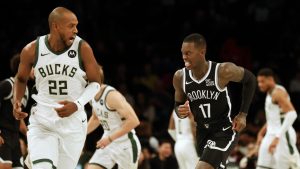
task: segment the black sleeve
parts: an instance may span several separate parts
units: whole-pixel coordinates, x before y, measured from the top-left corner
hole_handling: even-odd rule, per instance
[[[2,100],[6,97],[10,95],[12,91],[12,87],[11,83],[7,80],[4,80],[0,82],[0,99]]]
[[[246,69],[244,69],[244,76],[241,82],[243,83],[242,96],[242,101],[240,109],[240,112],[248,113],[249,108],[253,97],[256,89],[256,77],[251,72]]]

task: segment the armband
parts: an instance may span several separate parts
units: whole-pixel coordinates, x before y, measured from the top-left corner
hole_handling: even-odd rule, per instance
[[[83,108],[85,104],[87,104],[90,100],[94,98],[97,93],[99,92],[100,88],[100,84],[96,82],[93,82],[89,83],[87,87],[84,90],[81,96],[76,100],[74,102],[76,105],[78,109],[79,110]]]

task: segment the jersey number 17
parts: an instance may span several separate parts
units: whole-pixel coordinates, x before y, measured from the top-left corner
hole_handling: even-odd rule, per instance
[[[208,103],[206,104],[200,104],[199,108],[200,108],[204,118],[210,118],[211,117],[210,104]]]

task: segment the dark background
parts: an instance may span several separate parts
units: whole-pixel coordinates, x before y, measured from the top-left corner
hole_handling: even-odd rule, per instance
[[[104,66],[106,81],[121,91],[133,106],[141,121],[149,123],[151,127],[153,135],[159,138],[167,137],[166,130],[168,124],[169,116],[173,106],[173,95],[172,78],[175,71],[183,66],[180,49],[183,38],[187,35],[195,32],[203,34],[206,38],[208,44],[207,59],[219,62],[230,61],[247,68],[255,74],[261,67],[270,67],[278,74],[280,83],[286,87],[292,96],[292,100],[299,113],[300,73],[300,27],[299,21],[300,1],[294,0],[164,0],[90,0],[86,1],[74,0],[70,1],[58,0],[45,1],[37,0],[10,0],[0,2],[0,55],[1,59],[0,80],[13,75],[9,69],[9,59],[16,53],[20,52],[26,44],[49,32],[47,19],[50,12],[57,6],[63,6],[69,8],[77,15],[79,22],[79,35],[91,45],[98,61]],[[249,124],[261,124],[260,114],[264,107],[264,95],[257,91],[248,118]],[[242,86],[232,83],[230,89],[233,99],[235,113],[238,109],[240,99],[239,92]],[[88,145],[94,146],[94,142]]]

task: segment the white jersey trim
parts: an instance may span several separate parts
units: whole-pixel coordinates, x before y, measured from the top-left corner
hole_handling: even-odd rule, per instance
[[[227,151],[230,146],[234,140],[236,133],[237,132],[233,131],[233,134],[231,139],[228,143],[224,148],[222,148],[215,146],[211,146],[208,148],[213,149],[214,149],[222,151]]]
[[[8,160],[3,160],[0,156],[0,162],[6,164],[12,164],[12,161]]]
[[[185,85],[186,77],[185,68],[183,68],[182,70],[183,72],[182,86],[183,85],[182,87],[185,94],[186,92]]]
[[[9,94],[9,95],[3,98],[5,100],[6,100],[10,99],[13,95],[13,88],[14,84],[13,86],[14,80],[11,76],[10,78],[5,80],[6,81],[8,81],[11,85],[12,89]]]
[[[227,101],[229,108],[229,109],[227,117],[228,117],[230,122],[232,123],[231,114],[232,107],[230,97],[229,97],[227,88],[225,89]]]

